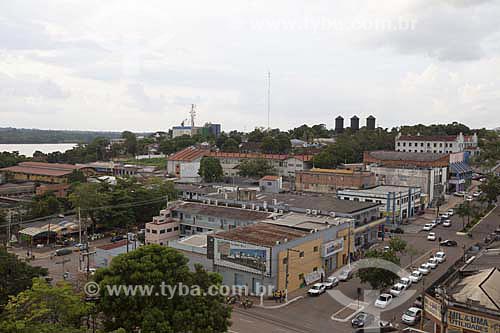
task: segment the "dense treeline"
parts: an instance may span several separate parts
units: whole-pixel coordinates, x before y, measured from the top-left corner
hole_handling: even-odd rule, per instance
[[[9,128],[0,128],[0,144],[28,144],[51,143],[76,143],[80,142],[87,143],[98,137],[115,138],[120,138],[120,132],[104,132],[82,131],[56,130],[25,129]]]

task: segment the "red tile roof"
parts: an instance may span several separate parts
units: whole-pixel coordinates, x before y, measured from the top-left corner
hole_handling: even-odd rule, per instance
[[[416,135],[403,135],[397,140],[402,141],[453,141],[457,140],[457,136],[436,136]]]
[[[192,161],[201,157],[206,156],[209,152],[209,151],[205,149],[201,149],[194,147],[188,147],[178,152],[174,153],[168,157],[169,162],[170,161]]]
[[[267,175],[263,177],[262,176],[261,180],[268,181],[274,181],[279,179],[280,178],[279,176],[271,175]]]
[[[105,250],[109,250],[121,247],[126,246],[128,240],[126,239],[113,243],[107,244],[101,245],[103,246],[98,246],[97,249]]]
[[[253,159],[264,159],[281,160],[285,160],[290,158],[294,158],[298,159],[302,161],[310,161],[314,155],[297,155],[277,154],[273,154],[251,153],[237,153],[215,152],[210,152],[209,156],[214,157],[229,158],[233,158],[246,159],[244,158]]]
[[[22,162],[15,166],[0,169],[0,171],[4,171],[8,172],[30,174],[34,175],[51,176],[59,177],[71,174],[73,171],[82,168],[77,166],[68,164],[47,163],[37,162]]]

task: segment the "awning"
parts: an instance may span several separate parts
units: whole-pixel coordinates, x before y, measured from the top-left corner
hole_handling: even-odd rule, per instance
[[[371,228],[373,228],[377,227],[382,224],[385,223],[386,219],[384,218],[382,219],[380,219],[367,224],[359,227],[354,230],[354,233],[357,234],[361,233]]]
[[[473,171],[471,167],[466,163],[462,162],[457,162],[459,163],[454,163],[450,164],[451,171],[454,173],[461,174],[469,173]]]

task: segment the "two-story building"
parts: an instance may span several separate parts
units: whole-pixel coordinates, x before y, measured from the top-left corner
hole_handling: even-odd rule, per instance
[[[349,169],[326,169],[314,168],[307,171],[300,171],[296,173],[295,182],[295,190],[300,191],[327,193],[336,193],[336,189],[349,188],[367,188],[375,185],[375,177],[371,172],[361,171],[357,171]]]
[[[470,136],[460,133],[457,135],[435,135],[431,136],[416,134],[418,135],[403,135],[399,132],[395,139],[395,147],[396,151],[422,153],[451,153],[466,152],[472,155],[479,153],[478,142],[478,138],[476,133]]]
[[[175,240],[179,238],[180,233],[179,220],[172,218],[172,212],[170,208],[159,211],[161,215],[153,217],[153,221],[146,223],[145,228],[145,242],[147,245],[152,244],[167,245],[170,240]]]

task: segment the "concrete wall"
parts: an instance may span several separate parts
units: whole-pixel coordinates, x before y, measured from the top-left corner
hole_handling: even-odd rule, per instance
[[[335,193],[338,188],[366,188],[375,185],[375,178],[372,174],[364,172],[345,173],[323,172],[306,171],[304,172],[297,172],[295,182],[296,190],[301,191],[328,193]]]

